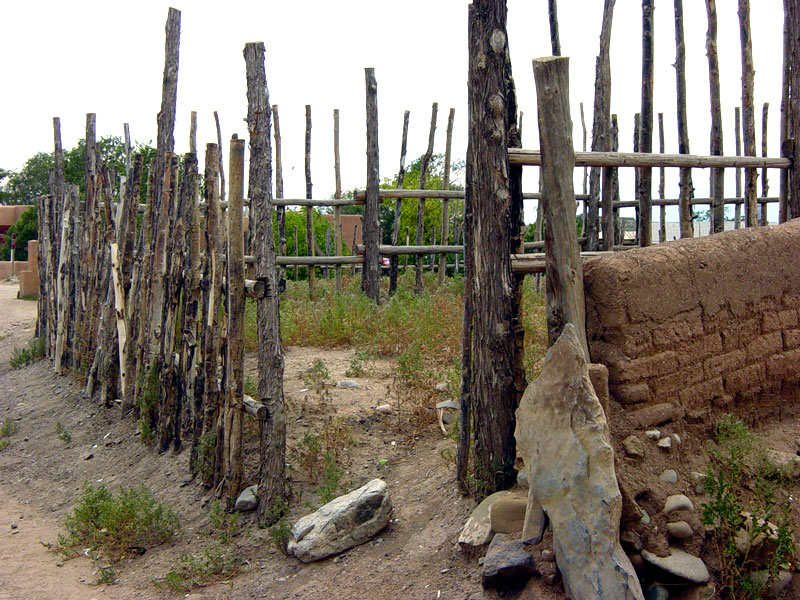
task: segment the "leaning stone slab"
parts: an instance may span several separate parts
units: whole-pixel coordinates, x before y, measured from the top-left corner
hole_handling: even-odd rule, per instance
[[[490,543],[494,534],[492,530],[491,523],[490,509],[493,503],[497,500],[511,495],[510,491],[501,491],[490,495],[483,500],[472,512],[463,529],[458,541],[460,547],[465,550],[481,546]]]
[[[391,500],[386,483],[379,479],[374,479],[362,487],[348,494],[335,499],[322,507],[314,513],[302,517],[292,528],[287,550],[303,562],[312,562],[339,553],[368,541],[384,528],[389,521],[392,510]]]
[[[546,355],[540,375],[526,390],[516,414],[516,436],[517,448],[530,472],[530,495],[542,508],[548,517],[553,534],[555,554],[568,596],[576,600],[643,600],[643,593],[634,569],[619,543],[619,530],[622,500],[614,469],[614,455],[605,414],[596,396],[589,378],[586,358],[574,326],[567,323],[559,338]]]
[[[694,583],[700,584],[708,582],[710,577],[707,568],[702,559],[676,548],[670,548],[670,555],[664,557],[660,557],[646,550],[642,550],[642,557],[649,563],[673,575]]]

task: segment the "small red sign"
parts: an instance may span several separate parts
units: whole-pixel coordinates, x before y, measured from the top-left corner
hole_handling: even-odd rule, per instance
[[[12,234],[11,245],[11,250],[16,249],[17,243],[17,238],[16,234]]]

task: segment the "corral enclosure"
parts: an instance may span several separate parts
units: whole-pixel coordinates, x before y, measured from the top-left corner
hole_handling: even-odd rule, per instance
[[[192,472],[232,510],[247,481],[258,476],[259,524],[271,527],[280,517],[273,508],[287,496],[284,358],[278,318],[286,267],[304,265],[312,302],[322,267],[333,267],[336,290],[341,288],[341,268],[360,269],[364,294],[378,304],[395,291],[399,255],[415,256],[415,293],[423,293],[423,269],[438,271],[438,286],[449,272],[464,273],[464,312],[457,480],[463,490],[483,495],[515,484],[514,412],[525,389],[520,292],[526,273],[545,278],[549,340],[554,344],[569,323],[581,366],[588,357],[608,367],[610,400],[631,411],[666,404],[681,407],[668,420],[708,424],[722,413],[795,398],[800,377],[799,276],[791,258],[800,238],[796,219],[775,227],[756,227],[767,213],[757,208],[776,201],[783,222],[800,215],[800,180],[794,166],[793,139],[800,130],[793,91],[800,77],[793,67],[800,24],[792,6],[787,7],[785,119],[781,157],[755,156],[751,78],[743,81],[745,141],[744,156],[724,156],[718,144],[709,155],[653,153],[652,63],[648,66],[648,27],[652,27],[652,1],[643,2],[644,83],[636,153],[618,152],[608,99],[611,82],[606,72],[613,1],[606,0],[594,110],[592,152],[574,153],[566,58],[535,60],[541,150],[523,150],[507,40],[505,2],[486,0],[470,6],[469,144],[465,191],[448,190],[453,117],[450,111],[442,191],[425,190],[425,175],[432,151],[438,105],[433,105],[428,149],[422,157],[418,189],[402,189],[406,144],[404,135],[396,190],[379,189],[377,80],[373,69],[365,69],[368,176],[364,188],[345,201],[339,183],[330,200],[312,196],[310,168],[310,107],[306,111],[306,198],[283,199],[278,110],[269,103],[263,43],[247,43],[248,137],[232,137],[224,166],[222,137],[207,145],[202,179],[195,135],[185,156],[173,154],[180,12],[169,10],[163,102],[158,121],[158,149],[145,177],[142,156],[128,156],[127,179],[117,192],[114,175],[97,157],[94,114],[87,115],[86,194],[65,183],[59,119],[54,119],[55,161],[51,195],[40,198],[40,292],[37,331],[58,374],[73,372],[86,381],[87,396],[98,390],[101,404],[135,414],[142,439],[153,441],[160,452],[190,446]],[[679,206],[683,236],[691,237],[692,205],[709,205],[714,236],[652,247],[652,207]],[[258,380],[253,396],[244,393],[244,325],[246,297],[256,304]],[[308,256],[287,256],[284,208],[304,206]],[[350,256],[342,252],[341,208],[363,204],[363,246],[352,242]],[[680,199],[653,198],[652,168],[680,168]],[[630,524],[642,492],[619,491],[614,480],[612,520]],[[259,444],[257,476],[244,470],[245,413],[255,418]],[[315,242],[313,207],[331,207],[334,231],[325,252]],[[400,245],[399,218],[402,202],[418,202],[415,244]],[[780,195],[757,197],[756,168],[781,172]],[[636,168],[637,201],[619,199],[618,168]],[[710,198],[692,198],[691,175],[700,168],[715,175]],[[433,243],[425,244],[424,208],[427,201],[442,201],[441,226],[432,227]],[[724,168],[746,170],[742,194],[725,195],[721,179]],[[382,199],[395,201],[391,244],[384,244],[379,222]],[[620,209],[637,209],[636,248],[620,234]],[[524,194],[521,185],[523,167],[542,168],[542,191]],[[523,199],[538,200],[537,223],[523,236]],[[724,204],[734,204],[744,231],[724,233]],[[648,530],[645,551],[666,552],[667,537]],[[574,167],[591,169],[583,195],[574,194]],[[451,220],[447,202],[464,199],[463,221]],[[575,210],[577,197],[587,203],[578,238]],[[550,2],[554,55],[558,55],[555,2]],[[249,143],[249,198],[244,198],[245,154]],[[389,285],[382,285],[382,256],[390,256]],[[556,562],[567,580],[568,560],[557,550]],[[611,448],[603,410],[597,418]],[[242,208],[249,204],[249,231],[245,231]],[[744,73],[753,73],[743,42]],[[631,463],[623,462],[621,478],[630,478]],[[637,581],[630,597],[643,597]]]

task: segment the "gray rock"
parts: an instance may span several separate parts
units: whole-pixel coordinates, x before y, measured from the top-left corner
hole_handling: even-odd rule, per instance
[[[547,562],[553,562],[555,559],[555,555],[553,551],[549,549],[544,549],[542,552],[541,557],[542,561]]]
[[[376,407],[376,411],[381,413],[383,414],[390,415],[393,413],[393,409],[391,405],[389,404],[383,404]]]
[[[659,440],[661,437],[661,433],[659,430],[653,429],[654,430],[649,430],[645,432],[645,436],[649,439],[654,440]]]
[[[639,458],[644,456],[644,445],[638,437],[634,435],[630,435],[622,441],[622,446],[624,451],[627,456],[635,458]]]
[[[665,557],[660,557],[646,550],[642,550],[642,556],[645,561],[673,575],[681,578],[693,583],[706,583],[709,579],[709,573],[705,564],[701,559],[676,548],[670,548],[670,555]]]
[[[669,593],[667,589],[661,585],[655,584],[647,589],[645,593],[645,600],[669,600]]]
[[[678,478],[676,470],[670,469],[666,469],[659,477],[660,480],[672,484],[677,483]]]
[[[486,498],[474,509],[466,523],[459,538],[458,542],[461,548],[465,550],[487,544],[491,541],[493,534],[491,527],[490,509],[492,504],[499,498],[508,496],[512,493],[508,491],[501,491],[490,495]]]
[[[705,486],[705,481],[707,476],[705,473],[697,472],[691,472],[690,477],[695,487],[695,492],[698,494],[702,494],[706,493]]]
[[[676,495],[671,495],[666,499],[663,513],[667,514],[679,510],[685,510],[694,511],[694,505],[688,497],[682,494],[678,494]]]
[[[491,542],[484,560],[481,578],[483,588],[511,588],[520,587],[530,579],[536,572],[533,556],[525,550],[522,542],[504,534],[498,533]]]
[[[452,400],[448,400],[437,403],[436,408],[439,409],[443,409],[460,410],[460,404],[457,402]]]
[[[374,479],[357,490],[335,499],[322,507],[314,513],[304,516],[293,526],[287,551],[305,563],[322,559],[368,541],[383,529],[389,521],[392,510],[391,498],[386,483],[379,479]]]
[[[646,510],[642,509],[640,509],[641,516],[640,521],[641,524],[645,526],[649,526],[651,522],[651,519],[649,514]]]
[[[667,523],[667,529],[669,533],[673,538],[681,540],[690,538],[694,533],[690,525],[686,521],[680,520],[682,521],[671,522]]]
[[[443,393],[448,391],[449,389],[449,384],[446,382],[440,382],[435,385],[435,389],[437,392],[441,392]]]
[[[563,578],[567,595],[576,600],[644,600],[641,586],[632,565],[618,541],[622,502],[614,468],[614,456],[606,417],[589,380],[586,358],[573,323],[568,323],[545,357],[539,377],[527,387],[517,411],[515,436],[518,450],[530,472],[529,512],[536,510],[539,504],[550,521],[557,564]]]
[[[527,467],[524,467],[518,471],[517,476],[517,484],[520,488],[527,489],[529,488],[529,473]]]
[[[620,536],[620,542],[624,549],[629,552],[640,552],[643,546],[641,536],[634,531],[630,530],[624,530]]]
[[[511,495],[498,499],[490,506],[490,518],[492,530],[496,533],[512,534],[522,532],[526,511],[527,500],[524,495]]]
[[[680,435],[676,433],[674,433],[670,435],[675,445],[680,445],[682,442]]]
[[[771,450],[767,450],[768,458],[773,462],[777,469],[792,479],[796,479],[800,478],[800,456],[792,453]]]
[[[337,387],[344,389],[359,389],[361,388],[360,384],[355,381],[348,379],[344,379],[338,382]]]
[[[671,450],[672,446],[672,437],[664,437],[658,441],[657,446],[661,449],[667,452]]]
[[[257,494],[258,486],[254,485],[248,487],[241,492],[235,503],[235,510],[241,512],[253,510],[257,507],[259,502]]]

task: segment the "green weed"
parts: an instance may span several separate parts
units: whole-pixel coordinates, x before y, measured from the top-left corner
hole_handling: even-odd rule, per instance
[[[8,363],[12,369],[18,369],[38,361],[44,357],[45,342],[44,337],[30,339],[27,347],[18,348],[14,348]]]
[[[60,440],[66,444],[70,443],[72,439],[70,434],[65,430],[60,422],[57,422],[55,428],[55,432],[59,440]]]
[[[0,438],[7,438],[17,432],[19,428],[18,423],[9,417],[6,417],[0,426]]]
[[[323,360],[319,358],[315,358],[313,365],[303,373],[303,380],[306,385],[313,388],[318,391],[324,389],[330,377],[329,371]]]
[[[216,545],[209,549],[205,549],[198,553],[184,553],[179,557],[177,565],[170,569],[161,581],[153,581],[157,587],[165,587],[177,593],[185,593],[197,587],[217,582],[236,574],[241,570],[244,561],[229,548],[220,545]]]
[[[344,471],[339,465],[335,457],[330,451],[326,451],[323,460],[323,471],[322,482],[317,489],[317,494],[324,505],[336,498],[337,494]]]
[[[713,528],[712,541],[721,565],[721,585],[725,597],[747,600],[755,600],[762,597],[767,587],[796,550],[790,519],[791,501],[789,480],[771,461],[762,440],[735,417],[727,415],[715,426],[715,442],[708,447],[709,463],[704,485],[710,496],[709,502],[703,504],[702,523]]]
[[[361,377],[375,372],[375,360],[377,356],[373,350],[365,349],[361,349],[356,351],[350,360],[350,367],[345,371],[345,376],[350,377]]]
[[[226,512],[219,501],[215,501],[212,505],[209,515],[209,521],[212,533],[216,534],[217,540],[221,545],[227,545],[231,543],[232,539],[238,535],[240,531],[239,523],[241,515],[237,512],[230,513]]]

